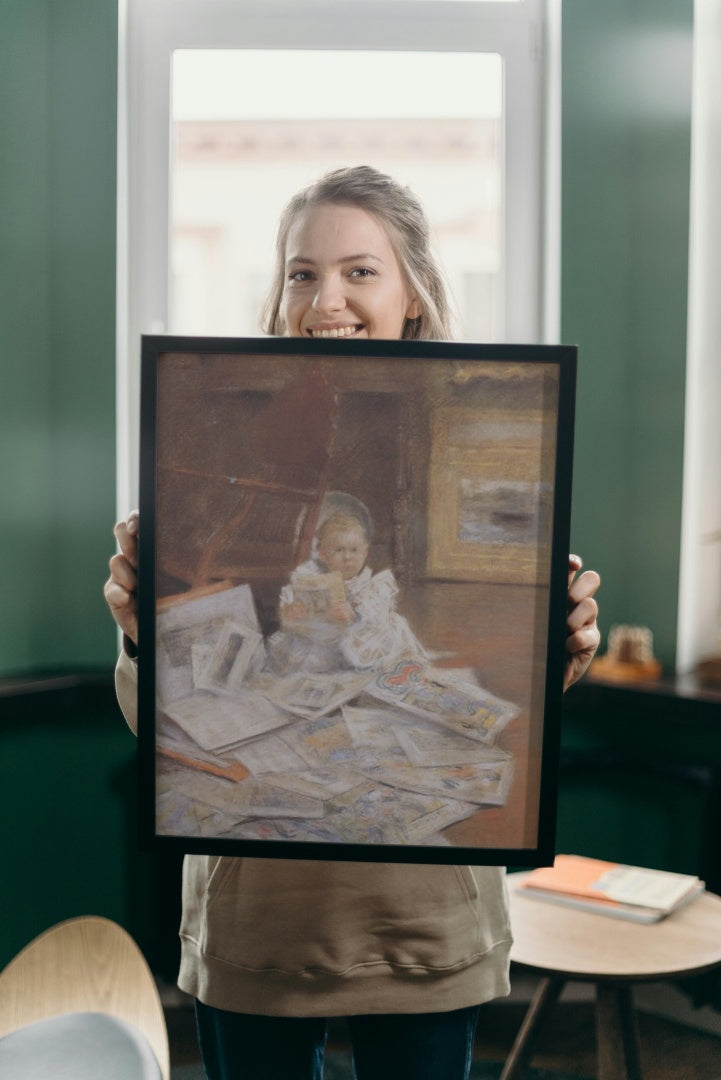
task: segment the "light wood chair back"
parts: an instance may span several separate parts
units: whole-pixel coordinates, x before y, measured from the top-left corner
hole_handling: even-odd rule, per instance
[[[156,1056],[164,1080],[169,1080],[170,1071],[167,1029],[162,1006],[154,979],[142,953],[128,933],[113,921],[98,916],[82,916],[55,925],[30,942],[0,973],[0,1037],[36,1021],[75,1012],[96,1012],[115,1017],[132,1025],[144,1035]]]

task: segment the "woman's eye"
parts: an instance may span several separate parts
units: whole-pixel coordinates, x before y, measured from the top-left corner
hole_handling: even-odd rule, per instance
[[[374,271],[367,267],[357,267],[350,271],[350,276],[357,278],[365,278],[369,277],[374,276]]]
[[[289,274],[289,281],[294,282],[303,283],[311,280],[311,272],[307,270],[297,270]]]

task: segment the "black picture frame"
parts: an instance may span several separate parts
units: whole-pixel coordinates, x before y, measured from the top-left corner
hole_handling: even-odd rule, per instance
[[[554,855],[561,707],[565,649],[576,364],[576,347],[330,339],[161,337],[142,338],[139,578],[139,701],[140,841],[145,850],[311,859],[532,866],[550,864]]]

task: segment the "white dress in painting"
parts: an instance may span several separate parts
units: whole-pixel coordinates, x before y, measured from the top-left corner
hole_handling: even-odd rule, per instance
[[[375,575],[366,565],[357,576],[344,582],[347,600],[356,615],[350,624],[333,623],[325,619],[314,620],[312,625],[306,624],[302,633],[284,627],[268,640],[268,659],[273,670],[279,674],[294,672],[316,673],[343,670],[372,670],[386,666],[403,656],[409,655],[426,659],[426,653],[405,619],[395,609],[398,586],[392,572],[388,568]],[[280,597],[281,605],[291,604],[294,598],[293,583],[304,576],[324,573],[324,567],[317,560],[309,560],[294,571],[289,585],[283,587]]]

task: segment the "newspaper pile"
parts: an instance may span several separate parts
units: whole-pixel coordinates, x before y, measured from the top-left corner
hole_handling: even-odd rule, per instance
[[[505,805],[514,768],[511,756],[496,745],[498,735],[520,710],[478,686],[471,671],[434,668],[427,658],[408,655],[383,670],[277,675],[266,669],[264,643],[249,586],[241,586],[164,610],[157,618],[156,744],[158,751],[157,825],[163,835],[364,844],[449,845],[442,830],[485,807]]]

